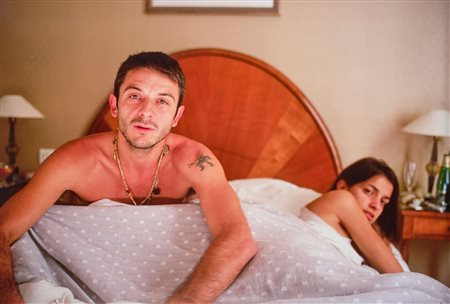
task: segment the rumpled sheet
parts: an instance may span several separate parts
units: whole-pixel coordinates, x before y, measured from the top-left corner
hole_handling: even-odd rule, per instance
[[[38,303],[44,286],[65,287],[71,291],[75,299],[63,292],[64,298],[54,298],[53,303],[74,303],[78,300],[87,303],[163,303],[190,273],[209,244],[211,240],[200,206],[196,204],[149,206],[53,206],[12,248],[15,277],[23,295],[28,294],[33,296],[25,299],[28,303]],[[379,274],[370,267],[357,265],[339,252],[336,247],[324,240],[307,224],[293,215],[278,211],[267,205],[247,203],[243,201],[242,206],[250,224],[253,235],[259,246],[259,252],[249,263],[231,286],[217,299],[216,303],[450,303],[450,289],[434,279],[420,273]],[[45,302],[53,301],[47,298]]]
[[[364,264],[364,260],[362,256],[353,248],[352,244],[352,240],[341,235],[332,227],[321,218],[317,215],[305,207],[303,207],[300,212],[299,217],[302,221],[306,222],[319,234],[321,239],[326,241],[334,245],[338,251],[339,251],[350,260],[352,260],[355,264],[360,265]],[[399,251],[398,251],[391,242],[390,248],[394,256],[397,260],[404,271],[408,272],[410,271],[409,267],[402,257]]]
[[[341,235],[336,230],[317,215],[305,207],[301,209],[299,217],[302,221],[306,222],[317,232],[321,239],[326,241],[334,245],[337,250],[349,260],[353,261],[357,265],[363,265],[364,259],[356,251],[351,244],[352,240]]]

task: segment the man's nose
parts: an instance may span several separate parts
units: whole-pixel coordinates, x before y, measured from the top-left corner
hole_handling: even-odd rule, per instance
[[[139,115],[143,117],[153,117],[154,115],[154,107],[155,105],[150,100],[146,98],[141,104],[139,110]]]

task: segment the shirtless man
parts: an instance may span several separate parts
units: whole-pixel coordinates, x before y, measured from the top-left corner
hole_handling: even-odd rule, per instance
[[[245,265],[257,253],[257,246],[252,236],[236,195],[228,183],[220,163],[208,148],[197,142],[170,132],[177,124],[185,109],[181,103],[184,93],[185,80],[178,63],[167,55],[157,52],[148,52],[130,56],[119,68],[114,85],[114,93],[109,96],[110,113],[118,120],[119,130],[92,135],[68,142],[60,147],[42,164],[26,187],[11,198],[0,209],[0,303],[19,303],[23,302],[14,281],[10,245],[29,229],[65,191],[72,191],[82,200],[92,202],[105,198],[136,205],[161,203],[161,198],[175,202],[182,202],[192,188],[197,194],[209,228],[214,238],[191,275],[171,296],[167,303],[208,303],[214,301],[233,281]]]

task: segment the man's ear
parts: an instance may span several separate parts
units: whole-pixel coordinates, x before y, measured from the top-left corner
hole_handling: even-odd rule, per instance
[[[117,111],[118,113],[117,104],[117,98],[112,94],[110,94],[108,100],[110,108],[110,112],[113,117],[117,117]]]
[[[340,179],[336,184],[336,189],[339,190],[344,190],[348,189],[347,185],[345,181],[346,180]]]
[[[184,112],[185,109],[184,105],[180,105],[182,106],[178,107],[177,111],[172,123],[172,127],[178,126],[177,125],[179,120],[182,116]]]

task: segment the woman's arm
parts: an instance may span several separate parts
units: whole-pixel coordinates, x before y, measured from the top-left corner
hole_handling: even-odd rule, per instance
[[[344,190],[336,190],[325,194],[308,205],[307,208],[319,216],[342,235],[351,238],[358,248],[364,257],[367,263],[381,273],[402,272],[402,268],[387,245],[375,231],[369,222],[352,194]]]

